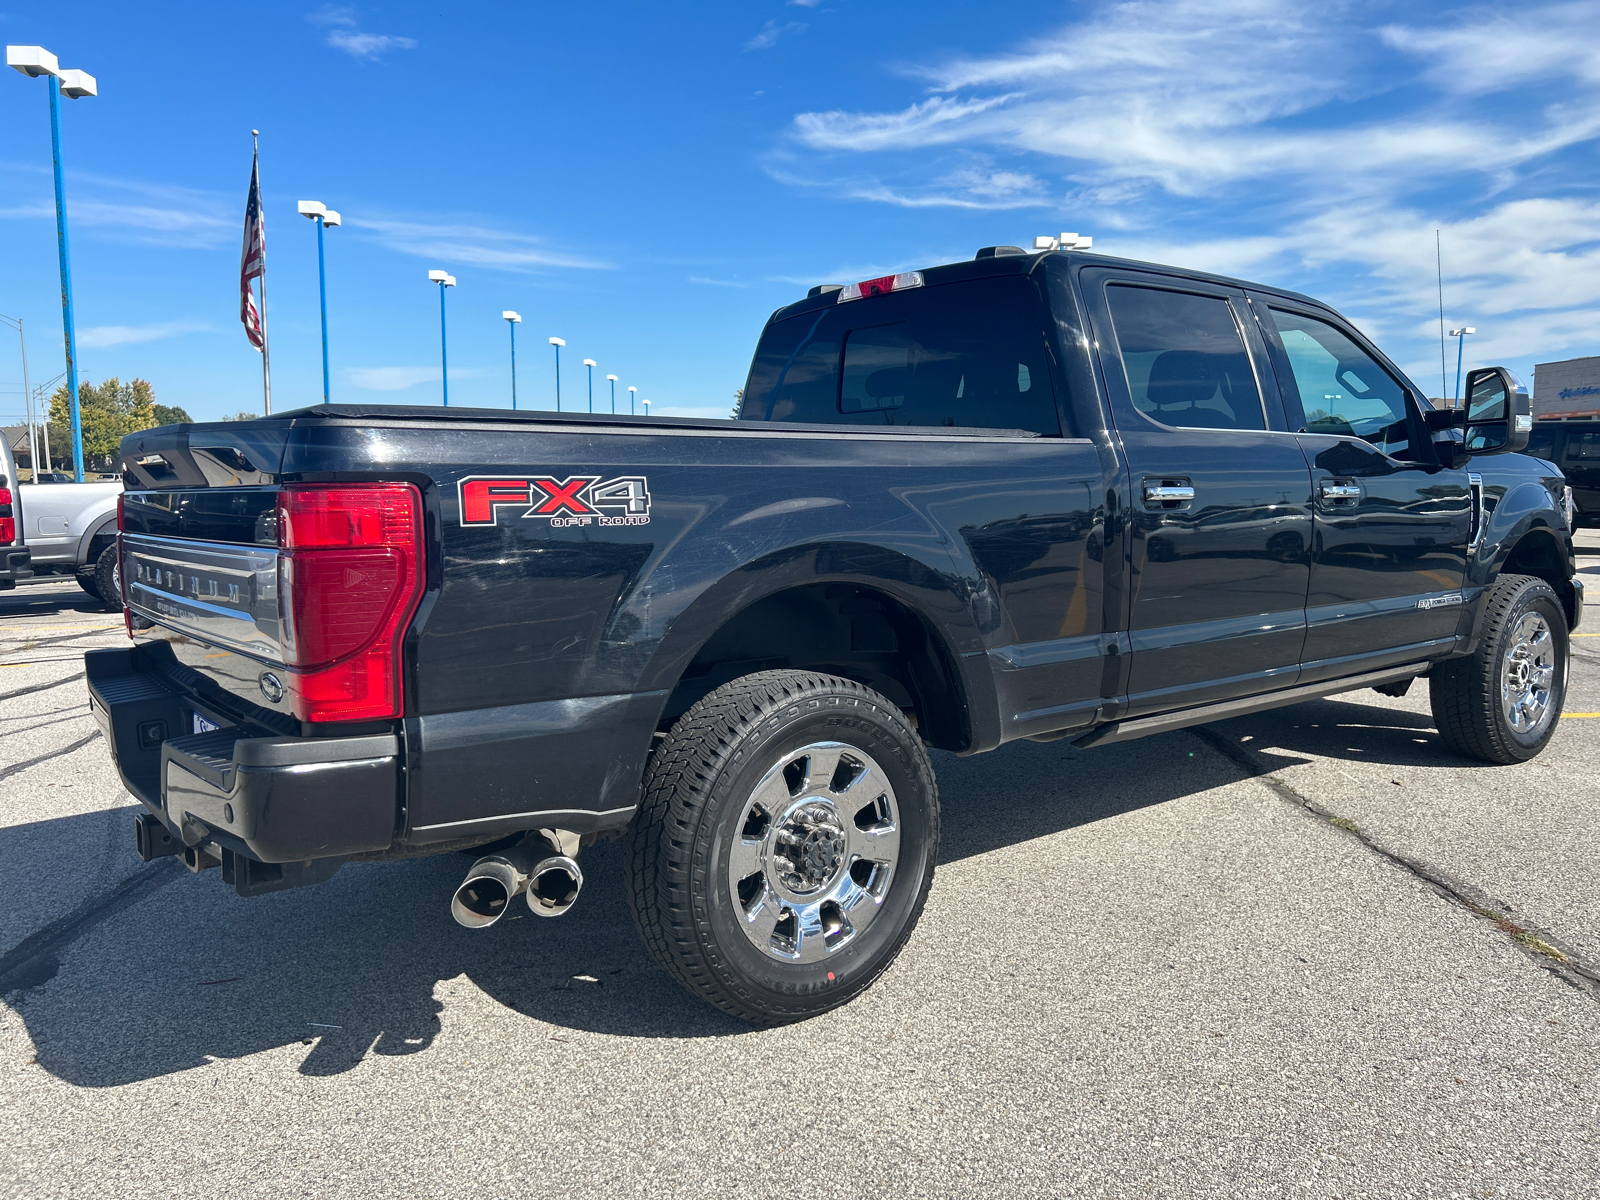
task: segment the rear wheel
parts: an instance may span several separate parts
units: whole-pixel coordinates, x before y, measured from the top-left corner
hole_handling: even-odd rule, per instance
[[[874,691],[848,680],[809,672],[773,671],[747,676],[717,689],[684,714],[650,761],[639,812],[629,830],[626,855],[629,905],[643,939],[658,962],[689,991],[725,1011],[758,1024],[774,1024],[808,1018],[844,1004],[869,986],[898,955],[920,914],[932,881],[939,833],[937,790],[924,746],[896,707]]]
[[[120,558],[117,545],[113,543],[102,551],[96,562],[93,575],[95,586],[94,592],[108,607],[120,610],[122,606],[120,579]]]
[[[79,571],[76,575],[76,580],[81,588],[92,597],[98,600],[103,599],[99,590],[94,571],[85,569]]]
[[[1435,722],[1446,745],[1459,754],[1500,765],[1527,761],[1541,752],[1554,734],[1564,700],[1568,666],[1568,633],[1564,610],[1554,590],[1540,578],[1502,574],[1489,589],[1478,650],[1473,655],[1435,665],[1430,675],[1430,699]]]

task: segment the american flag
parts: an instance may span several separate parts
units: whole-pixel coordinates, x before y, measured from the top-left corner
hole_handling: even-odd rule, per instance
[[[264,242],[264,223],[259,190],[259,155],[253,158],[252,175],[247,201],[241,262],[241,320],[248,338],[252,345],[260,351],[265,346],[261,319],[252,288],[252,280],[264,276],[265,268]]]

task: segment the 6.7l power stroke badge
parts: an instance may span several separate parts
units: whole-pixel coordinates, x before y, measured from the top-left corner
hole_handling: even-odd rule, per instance
[[[547,475],[511,476],[468,476],[459,481],[460,523],[464,526],[496,525],[501,508],[509,506],[521,508],[520,518],[548,519],[553,527],[643,525],[649,523],[650,499],[647,477],[636,476],[607,479],[594,475],[580,475],[563,478]]]

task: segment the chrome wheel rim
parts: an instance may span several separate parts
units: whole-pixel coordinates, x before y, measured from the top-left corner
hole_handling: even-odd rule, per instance
[[[1502,711],[1512,730],[1522,736],[1538,735],[1549,723],[1554,713],[1553,694],[1557,665],[1555,640],[1548,622],[1538,613],[1527,613],[1518,621],[1509,640],[1510,648],[1502,661],[1501,678]]]
[[[892,786],[876,761],[858,748],[835,742],[819,742],[789,752],[764,775],[746,801],[734,827],[728,858],[727,882],[735,916],[749,942],[765,954],[793,964],[824,960],[857,939],[879,914],[897,865],[900,845],[898,806]]]

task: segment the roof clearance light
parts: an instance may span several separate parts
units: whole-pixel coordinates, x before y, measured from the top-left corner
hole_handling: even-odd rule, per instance
[[[923,274],[919,271],[912,271],[858,282],[847,285],[838,293],[836,303],[844,302],[906,289],[923,286],[924,282]]]

